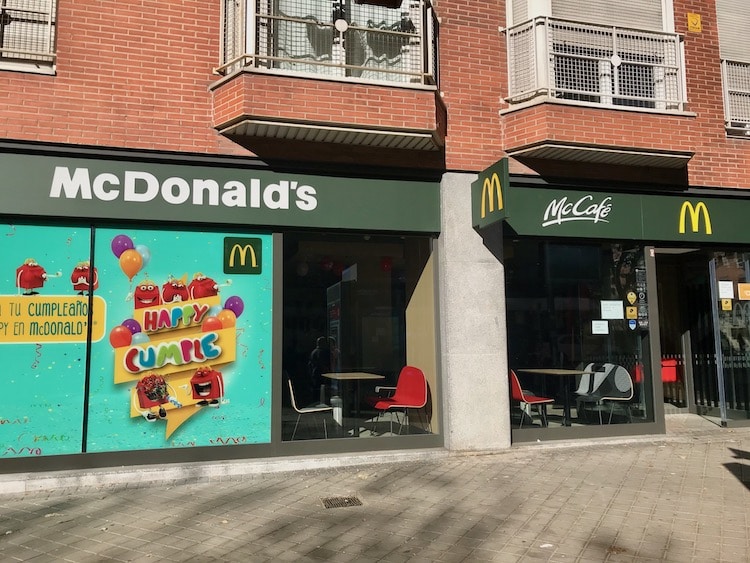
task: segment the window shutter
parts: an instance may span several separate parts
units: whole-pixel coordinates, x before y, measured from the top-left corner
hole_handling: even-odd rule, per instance
[[[655,31],[664,31],[664,24],[662,14],[662,0],[631,0],[624,2],[614,2],[610,0],[552,0],[552,17],[562,19],[591,23]],[[735,0],[739,4],[743,0]]]
[[[529,19],[528,4],[528,0],[513,0],[512,5],[512,21],[511,25],[516,25],[524,22]]]
[[[750,62],[750,39],[748,39],[748,29],[750,29],[750,3],[746,0],[717,0],[716,4],[721,57],[723,59],[740,62]]]

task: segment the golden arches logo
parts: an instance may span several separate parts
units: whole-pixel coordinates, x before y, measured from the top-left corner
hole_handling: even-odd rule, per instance
[[[483,183],[481,197],[481,212],[480,216],[483,220],[489,211],[489,213],[495,212],[495,202],[497,202],[497,210],[499,211],[503,209],[503,205],[502,188],[500,180],[497,173],[493,173],[490,178],[485,178]]]
[[[686,217],[689,212],[692,232],[696,233],[699,232],[700,222],[700,214],[703,215],[705,226],[705,232],[708,236],[712,234],[712,229],[709,211],[707,207],[703,201],[698,202],[695,206],[689,201],[685,201],[682,205],[680,213],[679,224],[679,233],[683,235],[686,231]]]
[[[235,259],[236,253],[239,254],[240,267],[245,267],[248,253],[249,253],[251,258],[250,265],[251,267],[256,268],[258,264],[255,250],[251,244],[246,244],[243,246],[239,244],[234,244],[230,252],[229,261],[229,267],[232,268],[235,266]]]

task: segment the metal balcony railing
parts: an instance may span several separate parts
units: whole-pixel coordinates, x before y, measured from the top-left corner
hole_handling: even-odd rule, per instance
[[[686,106],[684,69],[680,36],[676,34],[632,29],[575,22],[543,17],[539,17],[508,29],[507,34],[509,65],[509,104],[516,104],[532,100],[566,100],[592,105],[615,107],[646,108],[670,112],[683,112]]]
[[[51,64],[55,59],[55,26],[56,0],[0,0],[0,65],[34,63],[41,62]]]
[[[369,81],[428,85],[438,84],[438,23],[430,0],[404,0],[399,9],[358,3],[353,0],[224,0],[224,43],[223,62],[216,73],[227,75],[249,69],[265,70],[363,82]]]
[[[723,91],[725,114],[725,124],[730,135],[750,136],[750,63],[724,60],[722,62]]]

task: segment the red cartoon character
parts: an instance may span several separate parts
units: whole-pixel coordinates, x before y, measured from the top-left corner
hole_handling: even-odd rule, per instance
[[[138,403],[136,409],[147,421],[152,422],[158,419],[165,419],[167,416],[167,412],[163,405],[170,403],[179,409],[182,405],[169,393],[173,391],[170,386],[162,376],[155,374],[149,374],[137,382],[135,390],[134,399],[137,397]],[[157,409],[155,413],[153,409]]]
[[[43,267],[38,264],[36,260],[32,258],[27,258],[21,266],[16,269],[16,285],[19,290],[24,289],[23,295],[34,295],[39,293],[35,289],[41,288],[48,279],[54,277],[59,277],[63,274],[60,272],[53,274],[47,274]]]
[[[218,295],[219,290],[219,286],[213,279],[206,276],[199,272],[195,274],[188,287],[191,299],[198,299]]]
[[[96,268],[91,269],[89,261],[82,261],[76,265],[70,277],[73,288],[79,295],[90,294],[91,291],[98,288],[98,273]]]
[[[170,276],[166,283],[162,287],[162,298],[164,303],[183,302],[190,299],[188,288],[185,284],[187,274],[181,280]]]
[[[153,280],[145,279],[136,286],[133,296],[134,302],[134,308],[137,309],[161,305],[161,297],[159,288]]]
[[[207,406],[216,407],[220,407],[220,400],[223,396],[224,391],[222,373],[207,366],[197,369],[190,381],[193,399],[199,399],[197,406],[202,407]]]

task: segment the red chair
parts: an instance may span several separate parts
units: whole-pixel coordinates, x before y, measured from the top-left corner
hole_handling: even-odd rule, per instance
[[[521,428],[523,423],[524,418],[527,414],[531,419],[531,407],[536,406],[541,418],[543,427],[548,427],[546,408],[547,404],[554,403],[554,399],[534,395],[528,391],[523,390],[520,384],[518,377],[512,369],[509,373],[511,388],[511,393],[512,399],[519,402],[522,413],[519,428]]]
[[[426,379],[421,369],[411,366],[404,366],[401,371],[395,387],[376,387],[377,392],[392,391],[392,395],[386,397],[382,396],[374,396],[366,397],[365,401],[373,408],[378,411],[378,415],[373,424],[373,434],[375,431],[375,426],[381,415],[387,412],[404,412],[407,429],[409,426],[408,409],[417,409],[421,420],[421,409],[427,404],[428,390]],[[393,417],[390,419],[390,430],[393,434]],[[402,424],[399,429],[399,435],[403,426]]]

